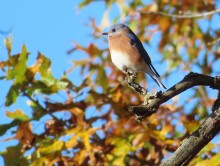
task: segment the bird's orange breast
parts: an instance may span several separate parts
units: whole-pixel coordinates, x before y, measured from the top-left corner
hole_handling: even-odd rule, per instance
[[[141,55],[139,50],[138,49],[134,43],[132,46],[131,41],[132,40],[128,37],[122,34],[117,35],[109,36],[109,45],[110,51],[111,53],[114,49],[115,52],[121,52],[121,55],[129,56],[128,57],[133,64],[134,62],[134,65],[139,65],[145,63]]]

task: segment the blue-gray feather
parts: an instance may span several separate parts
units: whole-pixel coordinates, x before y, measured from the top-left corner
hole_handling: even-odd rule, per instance
[[[103,33],[103,35],[107,35],[112,36],[119,34],[121,34],[125,35],[130,39],[130,43],[131,47],[136,47],[138,52],[143,58],[145,62],[150,68],[152,72],[151,75],[149,72],[149,74],[154,81],[161,87],[166,89],[166,88],[161,81],[159,77],[161,77],[160,76],[154,67],[151,62],[151,60],[148,54],[144,48],[141,42],[138,38],[129,27],[128,27],[123,24],[116,24],[112,26],[111,26],[108,32],[107,33]],[[127,33],[128,34],[124,33],[123,32],[124,29]]]
[[[135,44],[139,51],[140,51],[141,57],[142,55],[145,61],[150,67],[157,76],[160,77],[160,76],[154,67],[151,62],[151,60],[148,54],[144,48],[141,42],[136,36],[135,34],[131,32],[132,33],[125,35],[131,39],[131,45]]]

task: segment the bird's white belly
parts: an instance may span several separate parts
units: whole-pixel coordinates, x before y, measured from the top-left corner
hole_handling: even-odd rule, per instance
[[[129,57],[130,56],[127,56],[120,52],[114,51],[111,52],[111,57],[112,61],[117,68],[121,70],[122,70],[124,66],[128,67],[132,67],[131,64]]]

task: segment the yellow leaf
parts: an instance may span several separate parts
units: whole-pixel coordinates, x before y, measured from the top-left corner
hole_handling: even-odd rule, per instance
[[[61,151],[64,145],[64,142],[62,141],[56,141],[52,144],[47,146],[41,147],[39,148],[39,152],[43,154],[54,154],[56,152]]]
[[[112,96],[112,100],[116,103],[118,103],[120,101],[122,94],[121,95],[121,90],[118,89]]]
[[[195,165],[196,166],[219,166],[220,156],[220,152],[216,154],[216,155],[209,159],[204,159]]]
[[[162,32],[168,31],[166,30],[169,29],[170,27],[170,18],[166,17],[160,17],[160,20],[159,18],[158,23]]]
[[[195,121],[192,122],[184,123],[184,125],[186,128],[190,133],[194,131],[199,127],[199,123]]]
[[[13,112],[6,111],[6,115],[9,117],[13,119],[17,119],[23,121],[30,119],[29,118],[23,111],[18,109],[19,110],[17,110]]]
[[[5,38],[4,42],[9,54],[10,54],[10,53],[12,49],[12,45],[13,39],[11,34],[9,38]]]
[[[76,135],[74,136],[70,139],[70,140],[65,143],[66,147],[68,148],[72,148],[76,146],[78,142],[77,139],[77,135]]]
[[[31,163],[30,166],[42,166],[47,165],[45,164],[49,162],[49,161],[47,157],[41,157],[39,158],[35,160],[33,160],[35,161]]]

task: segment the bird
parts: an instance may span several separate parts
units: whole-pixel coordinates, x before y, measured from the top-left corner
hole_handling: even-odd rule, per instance
[[[162,82],[160,78],[160,76],[152,64],[150,57],[146,50],[144,48],[140,40],[139,39],[131,29],[127,26],[123,24],[115,24],[109,27],[107,32],[103,32],[102,35],[107,35],[108,37],[109,49],[111,58],[113,63],[119,70],[124,71],[125,67],[131,70],[136,73],[139,72],[143,72],[149,75],[157,84],[161,89],[166,89],[166,87]]]

